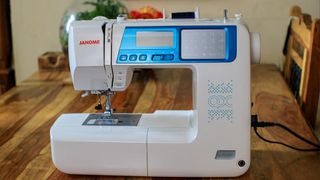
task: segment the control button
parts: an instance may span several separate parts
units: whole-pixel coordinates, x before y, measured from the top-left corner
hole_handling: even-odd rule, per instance
[[[172,54],[162,54],[164,55],[156,54],[158,55],[153,55],[152,58],[153,61],[162,61],[165,60],[163,61],[169,60],[173,60],[174,59],[174,55]]]
[[[120,55],[120,56],[119,60],[122,61],[126,61],[127,59],[127,55]]]
[[[113,85],[115,88],[123,88],[125,85],[123,81],[115,81]]]
[[[164,56],[160,55],[153,55],[152,58],[153,61],[158,61],[162,60],[162,57]]]
[[[122,83],[114,83],[114,88],[124,88],[124,84]]]
[[[143,54],[139,56],[139,60],[144,61],[147,59],[147,55]]]
[[[163,59],[161,60],[173,60],[174,59],[174,55],[172,54],[165,54],[167,55],[163,55]]]
[[[129,60],[132,61],[136,61],[137,59],[137,55],[130,55]]]
[[[115,78],[115,80],[119,80],[120,81],[124,80],[124,76],[122,75],[116,75]]]

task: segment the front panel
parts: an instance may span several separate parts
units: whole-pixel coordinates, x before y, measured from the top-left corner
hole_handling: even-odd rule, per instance
[[[139,64],[162,63],[218,63],[231,62],[235,60],[237,52],[236,43],[237,45],[237,30],[236,26],[229,25],[227,26],[168,26],[164,27],[158,26],[150,27],[126,27],[122,38],[120,48],[117,59],[117,64]]]

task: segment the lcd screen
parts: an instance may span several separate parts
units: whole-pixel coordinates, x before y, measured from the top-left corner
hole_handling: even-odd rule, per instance
[[[208,59],[224,59],[226,56],[226,33],[224,29],[186,29],[181,31],[181,56],[183,60],[187,60]]]
[[[166,31],[166,32],[145,31],[142,31],[136,33],[136,47],[170,47],[174,46],[173,37],[173,32]]]

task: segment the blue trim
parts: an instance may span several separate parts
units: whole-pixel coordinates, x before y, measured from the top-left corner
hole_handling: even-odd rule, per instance
[[[225,63],[232,62],[236,59],[237,53],[237,26],[149,26],[147,27],[126,27],[123,36],[121,43],[120,48],[117,59],[117,64],[133,64],[172,63]],[[226,55],[224,59],[182,59],[180,46],[181,42],[181,31],[184,29],[224,29],[226,33]],[[136,47],[136,32],[173,32],[173,46],[151,47]],[[132,55],[136,55],[138,57],[135,61],[130,61],[129,58]],[[120,60],[121,55],[127,55],[127,60]],[[140,60],[140,55],[145,55],[147,56],[145,60]],[[158,56],[154,60],[153,59],[154,56]]]

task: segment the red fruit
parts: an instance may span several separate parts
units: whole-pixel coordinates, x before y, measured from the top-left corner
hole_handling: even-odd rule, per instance
[[[130,12],[130,17],[133,19],[139,19],[141,16],[141,14],[137,11],[134,10]]]
[[[162,12],[157,11],[154,18],[163,18],[163,16]]]
[[[142,19],[152,19],[153,18],[151,14],[149,13],[142,13],[140,17]]]

